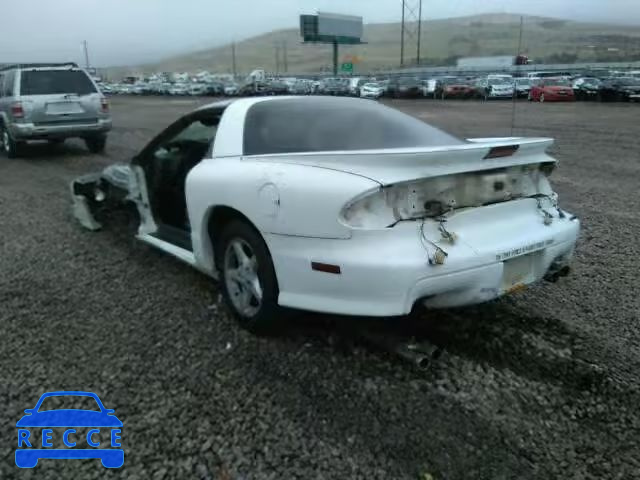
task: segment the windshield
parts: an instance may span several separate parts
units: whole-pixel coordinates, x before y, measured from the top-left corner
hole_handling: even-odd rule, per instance
[[[84,95],[97,92],[93,84],[84,72],[77,70],[24,70],[21,74],[21,87],[20,91],[21,95],[35,95],[64,94],[75,93],[79,95]]]
[[[416,78],[400,78],[398,82],[401,85],[415,85],[419,84],[419,80]]]
[[[499,86],[497,85],[504,86],[510,86],[512,85],[512,81],[511,79],[501,78],[494,78],[488,80],[488,84],[490,85]]]
[[[263,101],[251,107],[246,117],[244,137],[244,154],[249,155],[283,153],[380,149],[387,148],[430,147],[446,145],[461,145],[462,141],[419,120],[390,108],[369,101],[355,100],[347,101],[335,99],[308,98],[291,100]]]
[[[631,77],[620,77],[622,78],[618,78],[614,79],[612,83],[615,83],[624,86],[635,86],[640,85],[640,79]]]
[[[595,78],[586,78],[582,80],[582,85],[595,86],[599,85],[603,82],[599,79]]]
[[[571,86],[571,82],[569,80],[565,79],[545,79],[542,83],[546,86]]]

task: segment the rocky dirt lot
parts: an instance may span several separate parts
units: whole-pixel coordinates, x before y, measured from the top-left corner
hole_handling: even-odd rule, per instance
[[[554,284],[545,283],[490,304],[374,323],[378,328],[432,341],[447,351],[429,371],[422,372],[361,344],[348,333],[360,320],[306,314],[296,318],[284,336],[260,340],[238,329],[220,304],[217,285],[189,267],[128,237],[124,228],[93,233],[82,230],[70,215],[68,185],[70,179],[115,161],[125,161],[174,118],[206,100],[139,98],[114,98],[112,104],[115,126],[105,155],[89,155],[80,142],[70,141],[63,146],[33,145],[24,158],[0,161],[0,478],[257,479],[541,479],[640,479],[640,333],[639,320],[640,193],[640,106],[631,104],[517,104],[514,134],[556,137],[553,153],[561,162],[553,177],[563,207],[581,217],[583,228],[572,275]],[[15,467],[16,421],[47,390],[87,390],[96,392],[124,423],[125,466],[118,470],[104,470],[97,460],[43,461],[32,471]],[[511,103],[393,101],[394,106],[461,136],[507,136],[511,134]]]

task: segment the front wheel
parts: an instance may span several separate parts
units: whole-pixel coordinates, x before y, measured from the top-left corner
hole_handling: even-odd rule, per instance
[[[91,153],[101,153],[104,151],[106,144],[106,136],[97,136],[93,137],[89,137],[85,138],[85,142],[88,149]]]
[[[255,334],[262,335],[274,332],[283,313],[277,302],[279,292],[273,263],[265,242],[256,230],[243,221],[232,221],[223,231],[217,243],[216,262],[218,267],[223,296],[240,326]]]

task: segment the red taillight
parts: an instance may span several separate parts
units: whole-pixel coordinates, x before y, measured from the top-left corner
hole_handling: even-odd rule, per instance
[[[14,118],[20,118],[24,117],[24,112],[22,104],[23,103],[17,102],[11,106],[11,113]]]
[[[491,148],[489,152],[485,155],[484,159],[498,158],[511,156],[519,149],[519,145],[511,145],[507,146],[500,146]]]
[[[108,99],[102,98],[101,101],[101,108],[102,112],[106,112],[105,113],[109,111],[109,104],[107,100]]]

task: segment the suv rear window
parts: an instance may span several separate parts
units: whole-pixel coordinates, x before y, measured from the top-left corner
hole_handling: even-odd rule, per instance
[[[33,70],[31,71],[22,71],[21,76],[21,95],[43,95],[52,94],[75,93],[79,95],[84,95],[96,92],[96,88],[84,72],[77,70]]]
[[[464,142],[415,118],[374,102],[363,100],[352,100],[329,98],[299,98],[295,99],[269,100],[260,102],[252,106],[247,113],[244,132],[244,155],[253,155],[283,153],[379,149],[386,148],[400,148],[424,146],[428,147],[463,144]]]

